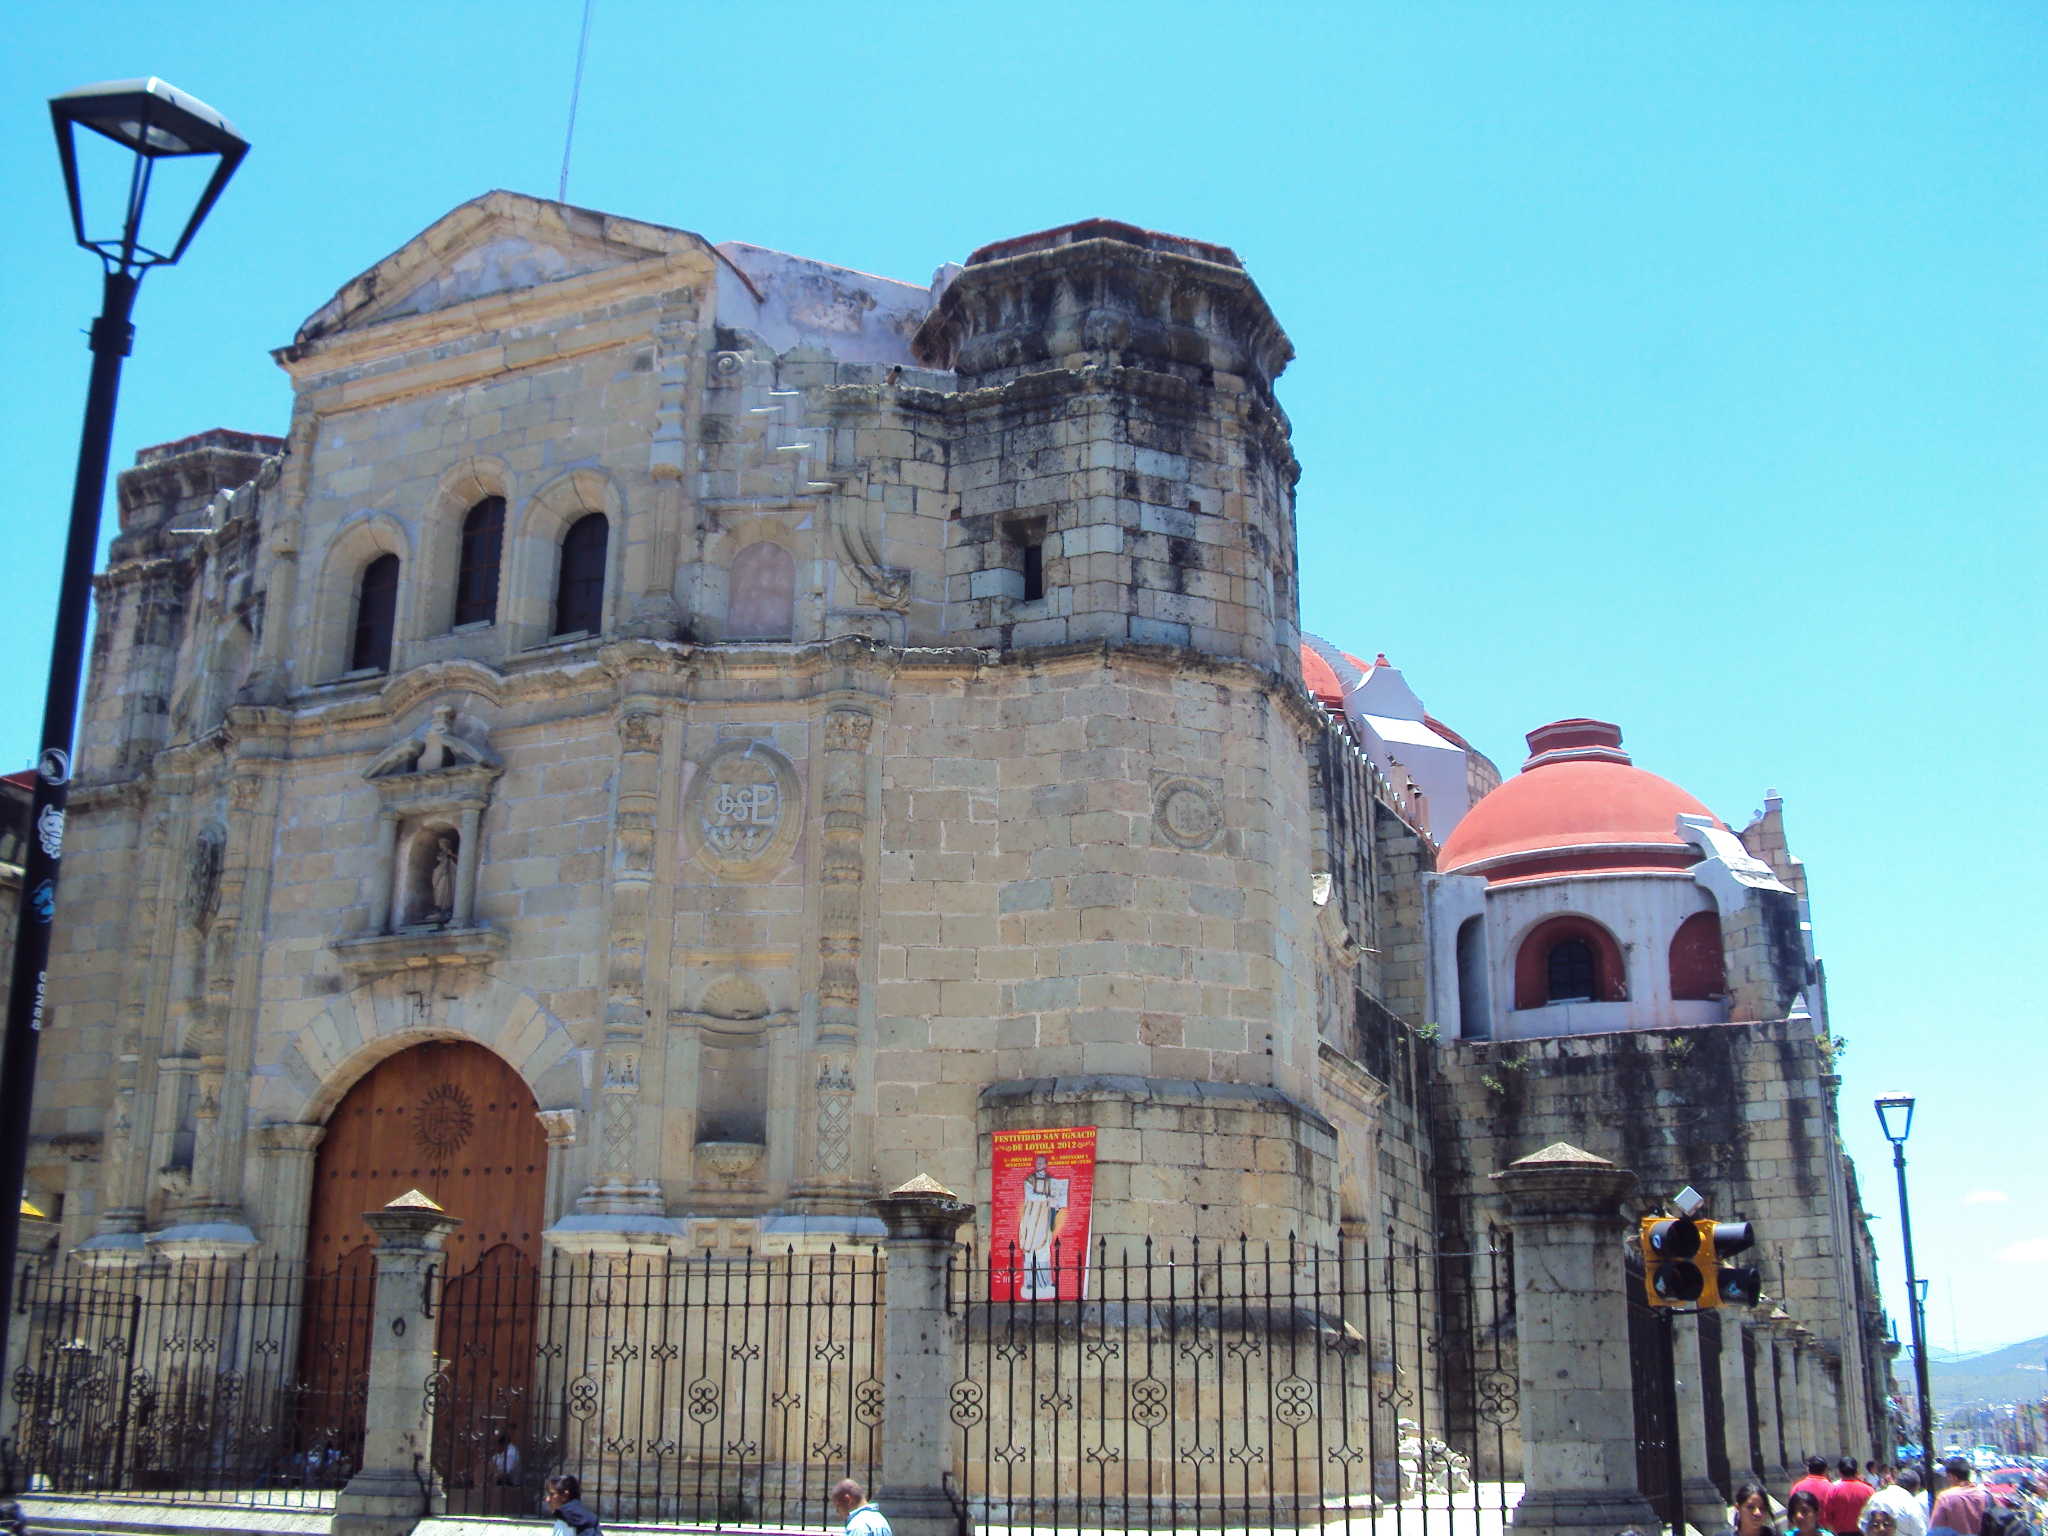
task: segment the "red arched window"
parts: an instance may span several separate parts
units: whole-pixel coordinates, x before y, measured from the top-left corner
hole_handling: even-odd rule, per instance
[[[1619,944],[1605,927],[1592,920],[1575,914],[1562,914],[1539,922],[1523,939],[1515,959],[1515,1009],[1542,1008],[1554,1002],[1590,1001],[1597,1002],[1626,1001],[1626,970]]]
[[[1718,913],[1713,911],[1694,912],[1681,923],[1672,939],[1669,952],[1669,965],[1672,996],[1675,1000],[1717,1000],[1725,995],[1724,951]]]

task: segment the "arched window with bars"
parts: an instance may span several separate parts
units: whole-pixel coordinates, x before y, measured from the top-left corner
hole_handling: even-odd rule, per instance
[[[592,512],[578,519],[568,530],[561,543],[553,635],[558,638],[584,634],[599,634],[603,628],[603,606],[610,523],[603,513]]]
[[[386,553],[369,562],[364,568],[359,581],[349,666],[354,671],[389,671],[392,657],[401,562],[397,555]]]
[[[496,622],[506,503],[502,496],[488,496],[474,505],[466,515],[462,528],[453,623],[455,627]]]

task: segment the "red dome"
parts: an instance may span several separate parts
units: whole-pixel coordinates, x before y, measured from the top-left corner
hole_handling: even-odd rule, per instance
[[[1312,696],[1326,709],[1341,717],[1343,713],[1343,688],[1335,670],[1310,644],[1304,642],[1299,646],[1304,684]]]
[[[1492,884],[1570,873],[1681,870],[1701,860],[1700,851],[1676,833],[1679,814],[1705,816],[1722,825],[1704,805],[1676,784],[1636,767],[1620,748],[1620,730],[1603,722],[1577,720],[1557,723],[1529,734],[1532,756],[1520,774],[1483,797],[1459,823],[1441,848],[1439,871],[1484,873]]]

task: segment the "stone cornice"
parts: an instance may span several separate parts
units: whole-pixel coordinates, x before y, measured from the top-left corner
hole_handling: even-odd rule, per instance
[[[1329,728],[1328,720],[1299,683],[1257,663],[1167,646],[1100,640],[1000,652],[968,646],[895,647],[863,636],[842,636],[821,642],[793,645],[700,645],[687,642],[633,639],[581,648],[569,656],[509,660],[503,669],[466,659],[430,662],[391,678],[324,685],[298,693],[287,707],[236,706],[216,732],[158,753],[153,777],[194,776],[242,757],[309,759],[381,750],[391,721],[437,695],[471,693],[503,712],[560,701],[559,719],[609,715],[623,697],[768,707],[806,705],[836,691],[881,699],[889,679],[990,678],[1015,669],[1067,674],[1107,666],[1133,667],[1163,675],[1188,671],[1268,696],[1304,741]],[[142,794],[148,782],[134,779],[123,793]]]
[[[1294,354],[1291,344],[1250,276],[1240,267],[1223,265],[1177,249],[1150,248],[1117,238],[1094,238],[973,262],[949,286],[922,324],[911,346],[925,365],[971,375],[1087,352],[1155,357],[1174,365],[1238,374],[1263,394]]]

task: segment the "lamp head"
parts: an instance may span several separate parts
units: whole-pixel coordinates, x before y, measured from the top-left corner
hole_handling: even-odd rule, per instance
[[[1907,1140],[1910,1130],[1915,1100],[1909,1093],[1888,1093],[1879,1096],[1874,1103],[1885,1137],[1895,1146],[1902,1146]]]
[[[50,99],[50,106],[77,242],[101,256],[110,268],[135,274],[153,265],[176,263],[249,148],[221,113],[155,77],[89,85]],[[154,173],[163,161],[213,159],[212,170],[174,241],[156,249],[142,240],[144,214]],[[107,225],[88,228],[87,204],[111,208],[119,189],[110,187],[102,197],[81,186],[78,131],[81,127],[114,145],[127,156],[127,191],[117,231]]]

